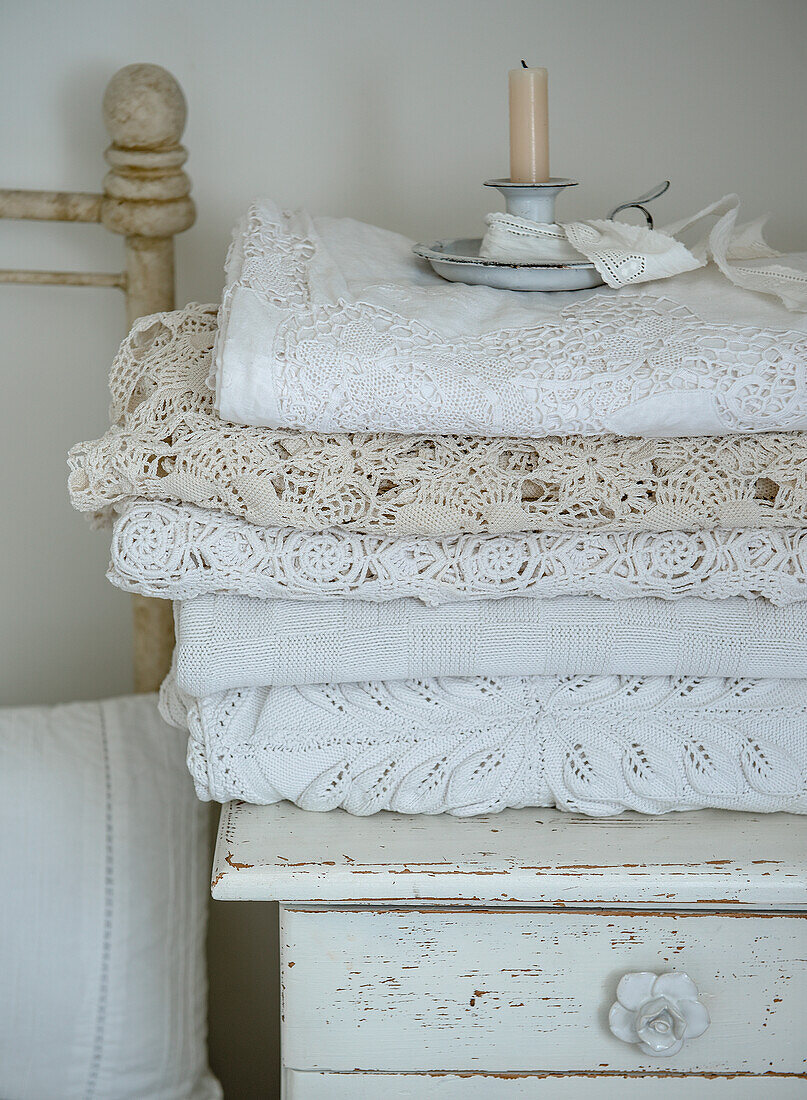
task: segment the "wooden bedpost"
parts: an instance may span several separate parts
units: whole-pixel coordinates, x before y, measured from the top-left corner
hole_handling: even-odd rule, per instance
[[[171,74],[158,65],[133,63],[117,72],[108,84],[103,101],[104,121],[112,142],[105,154],[110,169],[105,178],[100,220],[109,229],[124,236],[126,251],[126,293],[129,326],[142,315],[174,309],[174,236],[190,227],[195,219],[195,207],[189,196],[191,182],[182,168],[188,153],[180,143],[186,120],[186,104],[182,90]],[[169,669],[174,639],[172,605],[167,601],[134,596],[134,659],[135,691],[155,691]]]

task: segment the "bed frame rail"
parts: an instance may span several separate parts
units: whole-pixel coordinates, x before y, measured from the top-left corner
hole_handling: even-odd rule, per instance
[[[180,142],[186,121],[186,102],[180,86],[170,73],[155,64],[134,64],[121,69],[109,82],[103,100],[103,119],[112,141],[104,156],[109,166],[101,194],[0,189],[0,218],[97,223],[124,237],[126,270],[118,273],[0,270],[0,283],[105,287],[124,290],[129,327],[139,316],[174,309],[174,236],[190,227],[196,219],[189,178],[182,168],[188,154]],[[136,691],[155,691],[169,668],[173,643],[173,616],[170,602],[134,596],[134,670]]]

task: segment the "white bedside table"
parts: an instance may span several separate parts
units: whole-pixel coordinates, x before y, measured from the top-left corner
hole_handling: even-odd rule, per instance
[[[412,1100],[652,1097],[781,1098],[807,1095],[807,818],[703,811],[650,818],[630,814],[601,820],[545,810],[521,810],[472,819],[306,813],[287,803],[262,808],[235,801],[222,810],[213,875],[214,898],[280,902],[283,1083],[286,1100],[366,1100],[377,1097]],[[611,1034],[608,1017],[620,977],[629,972],[685,971],[694,981],[712,1022],[672,1056],[653,1056]]]

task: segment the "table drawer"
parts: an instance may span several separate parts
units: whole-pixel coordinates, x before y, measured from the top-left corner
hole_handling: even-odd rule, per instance
[[[476,909],[328,909],[285,908],[282,912],[281,947],[284,1065],[298,1070],[374,1071],[600,1072],[804,1074],[807,1070],[807,921],[803,915]],[[712,1021],[708,1030],[671,1057],[652,1057],[609,1033],[608,1014],[619,980],[627,971],[686,971],[697,984]]]

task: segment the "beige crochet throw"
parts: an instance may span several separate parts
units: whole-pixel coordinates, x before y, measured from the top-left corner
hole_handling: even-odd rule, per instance
[[[69,487],[74,506],[104,522],[132,499],[169,501],[220,510],[256,523],[314,531],[336,528],[396,535],[440,535],[542,531],[692,531],[716,528],[794,528],[807,526],[807,433],[779,433],[715,438],[659,439],[551,437],[540,440],[375,434],[320,434],[230,425],[218,417],[206,382],[216,330],[216,307],[192,305],[182,310],[139,319],[121,347],[110,372],[112,426],[100,439],[75,445],[69,455]]]

